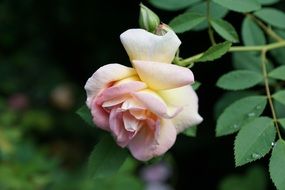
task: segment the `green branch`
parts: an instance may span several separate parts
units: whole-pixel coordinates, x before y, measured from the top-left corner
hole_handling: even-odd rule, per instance
[[[249,14],[245,14],[247,15],[262,28],[265,33],[269,36],[275,40],[279,42],[283,41],[284,39],[277,34],[270,28],[266,26],[266,25],[253,15],[248,13]]]
[[[206,4],[207,8],[206,14],[208,26],[208,34],[212,45],[215,45],[216,44],[213,31],[211,26],[211,22],[210,9],[210,0],[207,0]]]
[[[272,99],[272,95],[271,95],[269,82],[268,78],[268,74],[266,64],[267,61],[266,56],[266,50],[262,50],[261,55],[261,63],[263,75],[264,79],[265,89],[269,104],[273,119],[273,120],[278,136],[279,139],[282,139],[280,131],[277,117],[273,103]]]
[[[282,41],[269,44],[265,45],[251,46],[235,46],[231,47],[229,51],[231,52],[244,51],[271,51],[269,50],[285,47],[285,40],[282,40]]]

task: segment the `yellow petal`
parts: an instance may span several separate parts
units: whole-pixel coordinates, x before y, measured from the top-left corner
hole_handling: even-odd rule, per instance
[[[173,123],[176,128],[178,133],[181,132],[187,128],[198,124],[202,122],[203,118],[199,115],[198,110],[198,98],[195,92],[190,85],[170,90],[159,91],[159,95],[164,99],[167,104],[174,106],[180,106],[183,108],[181,112],[176,115],[172,120]]]
[[[174,32],[170,31],[163,36],[159,36],[146,31],[142,29],[130,29],[121,34],[120,38],[123,45],[129,56],[130,60],[134,60],[153,61],[158,62],[171,63],[174,58],[176,52],[181,42]]]
[[[139,61],[135,60],[134,59],[133,64],[141,80],[146,83],[149,87],[155,90],[160,90],[176,88],[190,84],[194,83],[194,77],[192,71],[187,68],[186,68],[172,64],[166,64],[157,62]]]

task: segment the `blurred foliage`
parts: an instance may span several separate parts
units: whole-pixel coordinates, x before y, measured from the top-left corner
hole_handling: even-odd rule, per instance
[[[85,93],[83,87],[88,77],[100,66],[112,62],[129,63],[128,58],[119,41],[119,34],[129,28],[137,27],[139,1],[129,0],[122,1],[56,0],[43,1],[29,0],[0,0],[0,190],[101,190],[141,189],[143,184],[138,174],[143,164],[139,165],[136,161],[127,159],[117,174],[105,179],[90,180],[86,175],[85,167],[90,153],[102,134],[99,130],[87,126],[75,113],[85,100]],[[218,76],[229,67],[227,56],[217,68],[214,64],[201,64],[198,71],[192,68],[203,87],[198,90],[203,117],[207,118],[202,127],[197,129],[197,138],[178,136],[177,143],[171,150],[173,157],[171,164],[174,168],[174,174],[169,181],[177,189],[188,189],[190,183],[193,189],[216,189],[220,181],[224,184],[234,184],[226,176],[234,171],[232,157],[232,138],[228,139],[228,143],[214,138],[214,122],[212,118],[214,103],[220,96],[221,92],[213,87]],[[183,43],[183,49],[187,51],[187,55],[195,54],[210,47],[206,42],[201,43],[201,39],[205,37],[204,32],[193,32],[188,36],[184,34],[180,36]],[[226,100],[220,102],[216,108],[216,116],[233,101],[257,93],[245,91],[237,93],[229,92],[222,97]],[[202,12],[205,3],[197,0],[184,0],[179,3],[175,0],[167,0],[177,5],[176,7],[159,6],[168,10],[172,7],[176,10],[189,7],[196,12]],[[252,175],[256,175],[259,180],[252,181],[263,184],[262,177],[258,177],[262,171],[255,174],[234,175],[234,183],[238,186],[244,183],[250,183],[245,178],[253,179]],[[220,8],[219,15],[211,15],[215,18],[236,17],[227,10]],[[277,63],[284,64],[284,55],[281,51],[277,50],[272,52],[275,56]],[[166,22],[175,15],[158,10],[154,10]],[[195,31],[200,31],[206,27],[208,23],[202,23],[194,27]],[[251,56],[241,56],[236,54],[233,59],[255,59]],[[284,106],[280,105],[278,114],[285,115]],[[160,0],[152,0],[153,4],[162,4]],[[219,10],[219,6],[214,4],[213,10]],[[190,131],[188,135],[193,137],[194,131]],[[250,186],[238,189],[245,190]],[[227,186],[221,185],[222,190]],[[148,6],[148,1],[143,2]],[[241,21],[238,16],[236,20]],[[243,171],[248,168],[244,166]],[[182,49],[181,54],[185,53]]]

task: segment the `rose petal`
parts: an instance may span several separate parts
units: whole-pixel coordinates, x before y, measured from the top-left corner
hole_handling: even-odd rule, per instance
[[[159,36],[146,31],[142,29],[130,29],[121,34],[120,39],[129,56],[130,60],[135,60],[154,61],[158,62],[171,63],[174,58],[176,52],[181,42],[174,32],[170,31],[163,36]]]
[[[183,110],[179,113],[178,112],[177,116],[172,119],[172,121],[176,128],[178,133],[191,126],[197,125],[197,124],[201,123],[203,119],[198,113],[198,98],[195,92],[190,85],[178,88],[169,90],[160,91],[159,94],[167,103],[167,104],[175,106],[183,106]]]
[[[147,118],[148,117],[147,114],[146,107],[143,105],[138,101],[133,98],[130,98],[125,101],[124,102],[121,107],[124,110],[128,110],[129,113],[138,120],[143,120]]]
[[[132,94],[135,98],[141,102],[147,109],[148,110],[161,117],[170,119],[174,117],[181,111],[182,107],[170,106],[168,106],[160,96],[156,93],[150,90],[141,90],[143,91],[136,92]]]
[[[105,101],[108,101],[114,98],[126,95],[132,92],[134,92],[143,89],[147,87],[145,83],[138,81],[129,81],[131,82],[124,83],[107,88],[98,95],[98,103],[101,104]]]
[[[142,81],[146,82],[149,87],[156,90],[160,90],[176,88],[190,84],[194,82],[194,77],[192,71],[187,68],[171,64],[167,64],[156,62],[150,62],[134,60],[133,64],[139,76]]]
[[[128,112],[124,112],[123,115],[123,121],[125,129],[130,132],[134,132],[134,136],[135,134],[138,130],[139,130],[141,126],[141,122],[135,118]]]
[[[107,101],[103,101],[105,102],[102,104],[102,107],[107,108],[115,106],[122,103],[128,99],[129,97],[130,96],[127,95],[123,96],[117,97]]]
[[[97,103],[97,99],[95,97],[92,103],[90,108],[93,119],[94,124],[98,127],[104,130],[109,131],[110,131],[109,124],[109,115],[102,107],[102,106]]]
[[[163,154],[172,147],[176,139],[176,130],[171,121],[162,119],[160,125],[159,123],[154,126],[142,126],[142,127],[135,137],[130,141],[128,147],[133,156],[137,159],[142,161],[146,161],[156,156],[159,156]],[[151,129],[155,127],[155,130]]]
[[[127,67],[119,64],[109,64],[99,68],[88,80],[85,86],[85,89],[87,93],[87,99],[86,103],[89,108],[90,108],[91,104],[93,98],[97,96],[100,91],[105,88],[113,82],[119,80],[132,76],[136,75],[136,71],[132,68]]]
[[[123,119],[123,112],[119,109],[112,109],[110,114],[110,118],[109,120],[110,124],[110,128],[113,135],[118,145],[122,147],[126,147],[128,144],[130,140],[130,137],[133,136],[133,132],[132,132],[125,130]]]

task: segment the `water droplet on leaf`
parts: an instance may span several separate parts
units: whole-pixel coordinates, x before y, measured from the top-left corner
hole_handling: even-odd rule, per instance
[[[248,113],[248,117],[254,117],[256,115],[253,111],[252,113]]]
[[[233,127],[234,129],[238,129],[239,127],[239,125],[238,124],[234,124]]]
[[[250,156],[254,159],[257,159],[261,157],[262,156],[256,153],[254,153]]]
[[[257,105],[256,108],[257,110],[261,109],[261,105]]]

